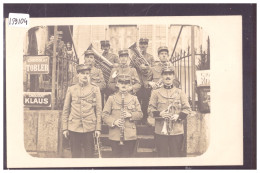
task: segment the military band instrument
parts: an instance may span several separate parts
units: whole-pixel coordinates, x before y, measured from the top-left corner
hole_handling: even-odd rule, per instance
[[[160,79],[153,85],[152,85],[149,83],[148,83],[151,88],[152,86],[152,89],[157,89],[162,87],[163,85],[163,81],[164,80]]]
[[[102,158],[101,151],[101,146],[100,137],[99,136],[95,136],[95,134],[93,134],[94,142],[95,151],[95,155],[99,156],[98,157],[98,158]]]
[[[124,120],[125,110],[124,100],[125,96],[123,92],[122,95],[122,100],[121,113],[120,118],[121,122],[120,131],[120,141],[119,145],[124,145],[124,141],[123,143],[124,139],[124,128],[125,118]]]
[[[113,79],[117,77],[118,75],[118,71],[114,71],[112,75],[112,77]]]
[[[113,64],[103,56],[94,48],[92,44],[90,44],[90,47],[89,45],[88,50],[92,50],[93,51],[95,56],[94,55],[95,62],[100,68],[102,70],[104,77],[106,83],[108,83],[112,68],[113,68]]]
[[[164,117],[164,122],[163,127],[161,133],[165,135],[169,135],[172,130],[172,127],[175,120],[171,120],[170,117],[166,117],[165,119]],[[174,114],[175,110],[175,106],[172,104],[170,104],[166,110],[166,113],[170,113]]]
[[[141,68],[142,63],[143,64],[147,66],[151,65],[149,63],[144,57],[140,51],[137,47],[136,42],[130,46],[129,49],[133,51],[132,52],[137,56],[133,56],[131,57],[130,55],[130,58],[131,62],[136,69],[141,72],[144,72],[144,70],[145,69]]]

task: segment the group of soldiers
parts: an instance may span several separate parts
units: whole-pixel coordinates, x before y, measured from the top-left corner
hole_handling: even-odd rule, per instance
[[[114,65],[107,83],[105,81],[101,69],[95,67],[95,53],[91,50],[85,51],[84,64],[77,65],[77,76],[75,76],[73,85],[68,88],[63,108],[63,135],[70,140],[70,144],[72,157],[80,157],[83,147],[84,151],[84,157],[94,157],[94,140],[93,136],[99,137],[101,132],[101,123],[103,122],[109,126],[109,138],[113,157],[132,157],[135,147],[137,138],[136,123],[141,121],[143,124],[147,124],[155,126],[155,141],[158,157],[180,157],[184,138],[183,121],[190,112],[190,106],[186,95],[180,88],[180,82],[175,78],[174,67],[169,61],[169,51],[167,47],[163,46],[158,48],[158,60],[155,60],[153,56],[147,52],[149,39],[144,38],[139,39],[139,45],[141,53],[149,64],[140,64],[139,68],[132,67],[133,61],[129,65],[130,59],[135,59],[135,57],[130,58],[128,49],[120,50],[118,56],[109,52],[110,44],[108,40],[101,41],[102,55]]]

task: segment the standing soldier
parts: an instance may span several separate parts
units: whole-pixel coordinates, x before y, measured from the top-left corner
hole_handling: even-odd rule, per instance
[[[129,88],[129,92],[132,94],[135,94],[140,88],[141,87],[139,78],[135,68],[130,68],[128,64],[129,57],[128,50],[126,49],[124,50],[120,50],[119,53],[119,57],[120,63],[118,67],[112,69],[108,84],[109,89],[110,89],[114,92],[118,91],[117,90],[117,76],[123,74],[131,76],[132,84]]]
[[[120,91],[109,97],[104,107],[102,116],[103,120],[109,127],[109,137],[112,150],[112,155],[117,158],[120,157],[132,157],[134,152],[135,147],[137,138],[136,126],[134,122],[135,120],[139,120],[143,117],[141,110],[137,97],[132,95],[128,92],[132,86],[131,81],[131,76],[122,74],[118,76],[117,84],[116,84]]]
[[[190,106],[187,98],[185,94],[181,89],[177,88],[173,85],[173,81],[175,77],[174,72],[173,66],[167,65],[163,67],[162,73],[162,77],[163,87],[152,91],[151,98],[149,104],[148,110],[149,114],[149,119],[155,119],[155,140],[157,152],[159,157],[182,157],[182,148],[184,140],[184,129],[183,124],[184,120],[190,112]]]
[[[103,51],[102,56],[103,56],[112,63],[114,64],[112,65],[116,65],[115,66],[119,64],[119,60],[118,56],[114,54],[109,52],[110,48],[110,45],[109,40],[102,40],[101,42],[100,40],[101,48]]]
[[[103,75],[102,71],[94,66],[95,65],[94,52],[91,50],[87,50],[83,53],[85,54],[84,60],[86,61],[83,63],[91,67],[90,78],[91,76],[91,82],[98,86],[99,87],[101,91],[106,87],[106,85]],[[76,75],[73,80],[73,84],[76,84],[78,82],[78,78]]]
[[[151,54],[147,53],[147,51],[149,39],[145,38],[140,38],[139,43],[140,52],[149,64],[149,66],[146,64],[141,64],[140,67],[142,69],[141,71],[137,69],[138,75],[140,80],[141,86],[140,90],[137,92],[137,96],[141,105],[141,107],[144,117],[143,115],[142,123],[145,124],[146,124],[147,119],[148,115],[147,111],[149,100],[151,93],[151,88],[149,88],[148,82],[151,80],[152,76],[152,74],[150,68],[153,66],[154,62],[154,58]],[[137,58],[133,57],[137,55],[136,54],[134,54],[132,59],[134,60]]]
[[[90,83],[90,76],[89,78],[91,67],[83,64],[77,66],[78,83],[68,88],[63,109],[62,119],[63,125],[63,135],[70,140],[71,149],[72,157],[77,158],[81,157],[82,150],[81,147],[83,147],[84,151],[84,157],[94,157],[94,140],[93,135],[99,136],[101,128],[101,110],[102,112],[101,103],[101,98],[100,91],[98,87]]]
[[[91,50],[86,50],[84,54],[85,54],[85,59],[84,57],[85,62],[83,63],[90,65],[91,67],[91,81],[97,85],[100,89],[102,92],[105,89],[106,85],[101,69],[96,68],[95,65],[94,52]]]
[[[160,61],[156,61],[154,62],[154,66],[151,68],[152,72],[152,81],[149,81],[149,85],[154,89],[161,87],[162,83],[161,74],[163,67],[167,65],[172,65],[171,61],[170,63],[169,60],[169,52],[168,47],[164,46],[162,46],[158,48],[158,56]],[[175,87],[180,88],[180,83],[176,77],[173,82],[175,86]]]
[[[114,54],[109,52],[110,49],[110,45],[109,40],[102,40],[101,42],[100,40],[101,48],[103,51],[102,56],[103,56],[109,61],[113,64],[113,67],[118,67],[119,61],[119,60],[118,56]],[[113,93],[109,87],[106,87],[102,93],[101,92],[102,96],[102,102],[103,100],[102,104],[104,104],[104,100],[107,100],[110,94],[111,95]]]

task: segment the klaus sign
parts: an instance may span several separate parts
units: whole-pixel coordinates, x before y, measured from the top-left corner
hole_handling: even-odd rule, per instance
[[[26,63],[25,67],[26,69],[26,73],[29,74],[49,74],[49,56],[27,56],[25,57]]]
[[[31,107],[51,107],[51,92],[24,92],[24,106]]]

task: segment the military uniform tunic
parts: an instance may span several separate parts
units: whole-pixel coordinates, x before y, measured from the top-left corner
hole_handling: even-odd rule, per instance
[[[104,79],[103,74],[101,70],[95,67],[92,67],[91,70],[90,74],[91,82],[92,83],[96,85],[101,89],[99,90],[103,90],[106,86],[105,80]],[[78,78],[76,75],[73,79],[73,81],[72,85],[78,83]]]
[[[161,75],[163,67],[167,64],[160,63],[155,64],[152,68],[151,66],[151,69],[152,77],[149,77],[153,79],[151,80],[156,83],[160,80],[161,80]],[[173,82],[174,86],[178,88],[181,88],[181,86],[180,82],[176,77]]]
[[[118,56],[112,53],[105,53],[107,54],[103,53],[102,56],[103,56],[112,63],[115,64],[115,63],[119,63],[119,60]]]
[[[114,121],[118,119],[120,119],[122,106],[122,96],[119,92],[115,94],[110,96],[107,101],[103,110],[103,115],[102,113],[103,120],[109,127],[109,139],[115,141],[119,141],[120,139],[120,128],[116,126],[113,125]],[[136,126],[134,122],[135,120],[139,120],[141,119],[143,115],[141,111],[140,105],[138,101],[137,97],[130,94],[127,94],[124,99],[124,106],[125,110],[129,112],[133,116],[130,118],[126,118],[125,120],[124,139],[127,140],[136,140],[137,138],[136,130]]]
[[[175,110],[174,114],[179,114],[179,119],[175,122],[172,125],[171,129],[172,129],[169,134],[172,135],[179,135],[184,133],[183,123],[183,119],[189,114],[190,110],[190,106],[188,102],[188,100],[185,94],[181,89],[174,87],[167,89],[163,87],[160,88],[152,91],[148,109],[149,116],[153,118],[153,111],[157,111],[161,112],[167,109],[170,104],[174,105],[176,109]],[[161,117],[157,117],[159,118],[155,118],[155,133],[157,134],[164,135],[160,132],[162,132],[163,125],[165,120]]]
[[[91,84],[86,86],[80,85],[79,83],[68,88],[64,104],[63,112],[62,117],[63,126],[63,130],[70,130],[70,131],[82,133],[89,132],[97,130],[101,130],[101,114],[102,110],[101,105],[101,97],[99,88],[96,86]]]
[[[122,66],[115,68],[112,69],[108,84],[108,86],[114,93],[117,89],[116,90],[117,77],[113,78],[112,76],[116,71],[118,75],[119,75],[123,74],[131,76],[133,91],[133,93],[136,93],[140,88],[141,87],[139,78],[135,68],[130,68],[129,66],[121,67]]]

